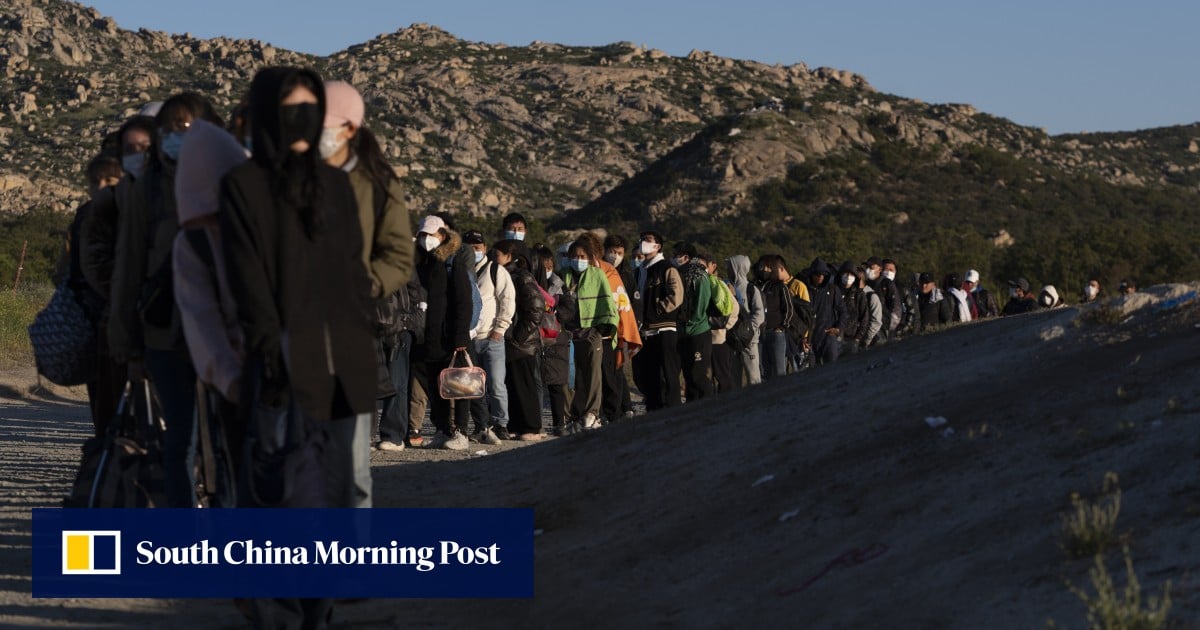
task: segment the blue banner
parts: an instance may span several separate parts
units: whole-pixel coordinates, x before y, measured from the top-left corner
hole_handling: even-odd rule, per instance
[[[33,509],[33,597],[38,598],[85,597],[156,598],[308,597],[321,598],[524,598],[533,597],[533,510],[525,509]]]

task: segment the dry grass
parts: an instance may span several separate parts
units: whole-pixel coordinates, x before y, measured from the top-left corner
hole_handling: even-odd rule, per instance
[[[53,292],[53,287],[47,284],[22,285],[15,293],[10,290],[0,291],[0,367],[24,367],[33,365],[33,356],[27,330],[36,315],[48,302]]]
[[[1134,570],[1129,549],[1125,546],[1123,552],[1126,574],[1126,584],[1120,591],[1106,568],[1103,554],[1097,554],[1089,574],[1095,594],[1090,594],[1072,585],[1070,590],[1084,602],[1088,610],[1087,616],[1089,627],[1095,630],[1160,630],[1167,627],[1167,619],[1171,604],[1170,594],[1171,582],[1164,584],[1161,597],[1152,597],[1143,602],[1142,590]]]
[[[1116,521],[1120,511],[1121,501],[1121,493],[1117,474],[1109,471],[1105,476],[1100,496],[1093,502],[1082,498],[1077,492],[1071,495],[1072,510],[1062,516],[1063,546],[1071,558],[1083,558],[1097,555],[1117,545]]]

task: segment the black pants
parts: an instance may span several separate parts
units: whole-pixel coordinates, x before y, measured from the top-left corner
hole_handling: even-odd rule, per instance
[[[835,362],[839,357],[841,346],[841,340],[837,337],[826,334],[821,334],[818,338],[814,338],[812,345],[813,347],[813,358],[814,364],[821,365]]]
[[[100,322],[97,336],[97,371],[95,379],[86,384],[89,400],[89,404],[96,436],[103,436],[114,416],[127,381],[127,370],[125,365],[115,362],[109,353],[105,322]]]
[[[715,392],[720,393],[727,393],[740,389],[740,382],[741,370],[735,368],[735,360],[739,369],[740,367],[740,358],[726,343],[712,345],[711,357],[713,378],[715,385]]]
[[[678,350],[678,332],[668,331],[643,337],[643,350],[633,359],[633,370],[635,383],[644,396],[648,411],[680,405],[680,370]]]
[[[686,394],[688,402],[693,402],[713,395],[712,381],[709,376],[709,370],[712,359],[712,341],[711,332],[707,332],[697,335],[684,335],[680,337],[678,346],[680,363],[686,386]]]
[[[509,431],[514,435],[529,433],[539,433],[541,429],[541,401],[538,383],[538,357],[533,356],[507,362],[505,379],[508,392],[509,414]]]
[[[453,436],[456,431],[466,433],[470,420],[469,400],[456,400],[453,419],[450,413],[450,401],[443,398],[439,395],[438,378],[442,370],[449,366],[449,360],[433,362],[412,362],[411,367],[413,380],[420,383],[427,395],[429,407],[430,420],[439,431],[448,436]]]
[[[623,414],[623,398],[628,401],[628,393],[624,392],[626,383],[624,373],[618,369],[616,364],[617,352],[608,339],[604,341],[602,347],[602,401],[601,418],[610,423],[621,418]]]

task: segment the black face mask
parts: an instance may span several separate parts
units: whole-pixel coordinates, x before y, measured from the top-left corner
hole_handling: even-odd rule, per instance
[[[296,141],[307,140],[312,146],[320,134],[323,122],[319,106],[311,102],[291,105],[285,105],[280,107],[280,118],[282,126],[282,145],[289,146]]]

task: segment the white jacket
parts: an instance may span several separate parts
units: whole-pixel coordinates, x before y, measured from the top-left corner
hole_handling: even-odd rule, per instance
[[[475,340],[485,340],[493,332],[503,335],[512,323],[516,308],[516,291],[510,275],[506,269],[485,258],[475,268],[482,305],[478,324],[475,334]],[[494,286],[492,279],[494,267],[496,279]]]

